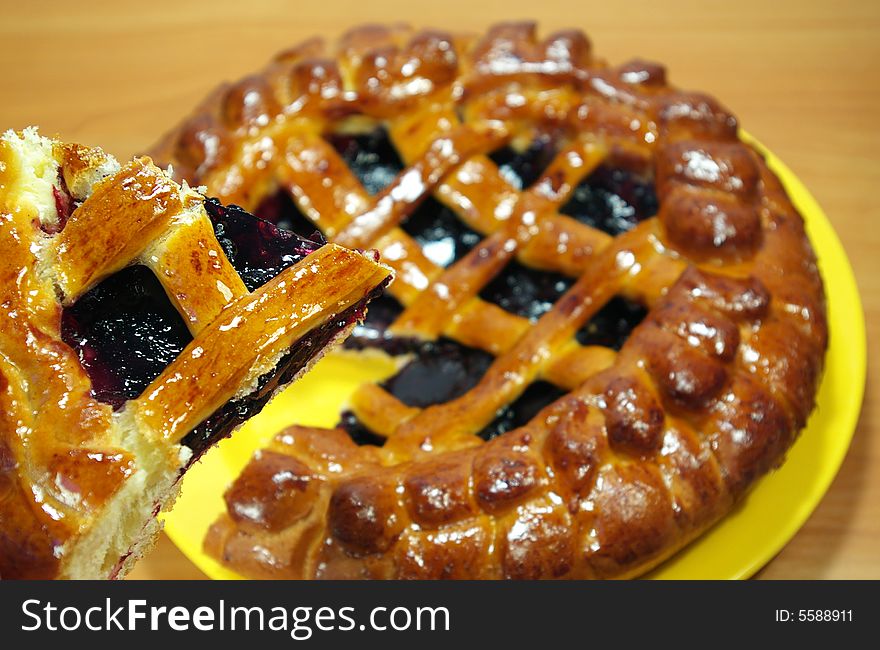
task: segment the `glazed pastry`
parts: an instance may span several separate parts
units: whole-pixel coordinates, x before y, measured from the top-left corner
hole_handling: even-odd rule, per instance
[[[0,140],[0,250],[0,297],[0,576],[4,578],[102,578],[122,576],[149,547],[161,527],[155,516],[174,501],[183,472],[211,445],[262,408],[275,391],[307,369],[332,344],[343,338],[363,315],[368,301],[389,281],[389,270],[375,261],[374,256],[299,237],[177,184],[146,157],[122,165],[100,150],[46,139],[31,128],[21,133],[7,132]]]
[[[801,217],[757,150],[739,139],[736,119],[713,98],[671,87],[662,66],[638,60],[614,67],[593,56],[588,38],[576,30],[540,37],[531,23],[501,24],[479,37],[375,26],[354,30],[330,47],[315,39],[280,55],[261,73],[222,88],[159,145],[155,155],[223,200],[237,202],[296,232],[319,228],[329,240],[351,246],[375,246],[397,273],[397,280],[349,342],[351,349],[400,357],[398,374],[358,390],[334,431],[293,426],[256,454],[226,494],[227,511],[209,531],[206,552],[245,576],[277,578],[601,578],[638,576],[674,553],[727,513],[757,479],[779,464],[813,408],[828,337],[823,286]]]

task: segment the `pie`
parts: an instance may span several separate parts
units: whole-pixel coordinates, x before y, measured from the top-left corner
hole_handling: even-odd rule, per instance
[[[391,276],[373,255],[298,236],[180,185],[145,157],[122,165],[101,150],[46,139],[30,128],[18,133],[7,131],[0,139],[0,303],[0,578],[102,578],[122,576],[151,543],[161,527],[155,516],[174,501],[182,474],[210,446],[263,407],[275,391],[307,369],[332,344],[344,338]]]
[[[152,152],[190,182],[297,233],[320,229],[327,239],[349,247],[377,248],[397,278],[347,343],[349,354],[393,356],[400,364],[395,376],[358,388],[334,430],[293,425],[256,454],[224,496],[227,508],[204,540],[207,553],[244,576],[264,578],[616,578],[638,576],[676,552],[726,514],[761,476],[780,464],[812,410],[828,342],[823,284],[801,217],[758,151],[739,137],[737,119],[713,98],[671,86],[661,65],[639,60],[613,66],[594,56],[588,39],[578,30],[540,36],[532,23],[507,23],[476,36],[373,26],[353,30],[332,45],[314,39],[279,55],[261,72],[220,88]]]

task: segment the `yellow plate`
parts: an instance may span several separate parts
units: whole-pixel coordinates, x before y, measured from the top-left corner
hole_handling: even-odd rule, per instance
[[[862,307],[849,261],[832,227],[819,205],[793,173],[780,161],[746,134],[743,135],[763,152],[806,221],[807,230],[817,252],[828,295],[830,343],[816,409],[781,469],[762,479],[741,506],[703,536],[649,575],[661,579],[746,579],[770,560],[797,532],[824,495],[843,460],[857,422],[863,395],[866,369],[866,340]],[[390,362],[367,363],[339,354],[326,357],[308,375],[283,393],[231,438],[224,441],[186,474],[181,495],[172,513],[165,515],[165,530],[178,547],[207,575],[218,580],[240,577],[203,553],[201,544],[208,527],[224,509],[222,494],[253,453],[281,429],[293,423],[317,426],[333,426],[346,399],[364,381],[383,379],[395,370]]]

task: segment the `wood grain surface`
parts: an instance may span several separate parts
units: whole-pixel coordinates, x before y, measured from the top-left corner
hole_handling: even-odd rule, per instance
[[[0,2],[0,129],[39,125],[44,133],[101,147],[124,159],[144,149],[181,118],[216,84],[262,66],[272,54],[314,34],[335,36],[350,26],[365,22],[407,22],[419,26],[480,30],[497,20],[535,18],[544,30],[579,26],[591,36],[596,52],[614,63],[638,56],[666,63],[673,84],[714,94],[739,117],[742,124],[791,167],[821,203],[846,247],[858,279],[868,324],[869,377],[861,420],[846,461],[826,497],[797,536],[758,575],[762,578],[880,578],[880,378],[876,377],[880,317],[880,1],[739,0],[735,2],[629,0],[624,3],[581,0],[504,1],[445,0],[429,3],[412,0],[323,0],[315,3],[278,0],[148,1],[94,0],[29,2]],[[132,578],[198,578],[202,574],[164,537],[154,552],[133,571]]]

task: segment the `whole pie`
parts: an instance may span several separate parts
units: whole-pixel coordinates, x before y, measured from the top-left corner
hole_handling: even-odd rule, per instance
[[[387,282],[391,272],[368,254],[300,237],[178,184],[146,157],[122,165],[101,150],[47,139],[31,128],[19,133],[9,131],[0,138],[0,419],[0,578],[102,578],[122,576],[159,534],[158,512],[174,501],[182,474],[211,445],[259,410],[279,388],[306,370],[329,345],[344,338]]]
[[[597,58],[581,31],[565,31],[541,37],[532,23],[499,24],[481,36],[381,27],[356,28],[332,46],[315,39],[281,54],[261,72],[219,89],[152,153],[221,201],[239,204],[284,229],[307,234],[318,228],[329,241],[351,247],[378,249],[397,277],[347,344],[349,354],[394,356],[397,374],[357,390],[334,430],[292,426],[254,457],[225,495],[227,509],[205,538],[206,552],[245,576],[275,578],[600,578],[636,576],[655,566],[722,518],[761,476],[779,464],[812,410],[828,338],[823,286],[801,217],[759,152],[739,138],[736,118],[711,97],[671,87],[662,66],[639,60],[612,66]]]

